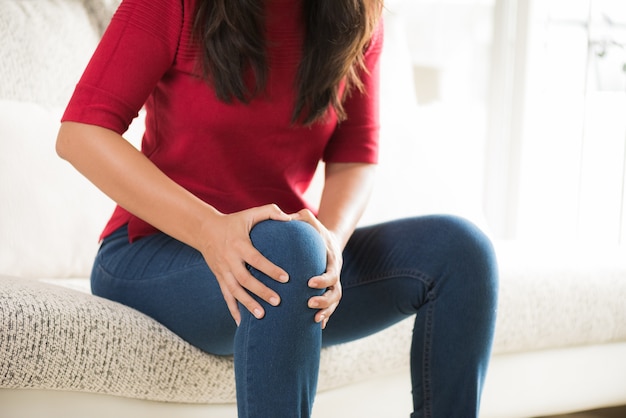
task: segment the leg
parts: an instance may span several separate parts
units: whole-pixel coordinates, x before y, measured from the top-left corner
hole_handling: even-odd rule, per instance
[[[495,318],[497,291],[497,275],[493,250],[487,238],[471,224],[455,217],[432,216],[398,221],[357,230],[345,250],[342,277],[344,296],[337,310],[329,322],[323,336],[324,345],[343,342],[373,333],[416,313],[411,352],[411,367],[414,409],[413,418],[426,417],[477,416],[481,391],[490,354]]]
[[[286,269],[291,281],[282,285],[252,268],[253,274],[281,296],[281,304],[275,308],[260,300],[266,312],[265,317],[259,321],[242,307],[242,320],[235,337],[235,366],[239,417],[274,417],[278,418],[309,417],[316,389],[321,345],[321,326],[314,321],[315,310],[309,309],[307,305],[308,299],[323,291],[307,287],[309,279],[324,272],[326,265],[326,247],[316,230],[306,223],[297,221],[287,222],[267,221],[258,224],[252,231],[251,238],[256,248],[274,263]]]
[[[99,252],[92,274],[92,289],[95,294],[123,303],[151,316],[192,344],[212,354],[230,354],[234,351],[239,417],[309,417],[316,387],[321,341],[321,326],[313,321],[315,311],[307,307],[308,298],[322,291],[308,288],[307,283],[309,278],[325,271],[326,252],[324,244],[316,231],[304,222],[285,222],[267,221],[259,224],[252,230],[251,237],[254,245],[268,258],[285,269],[290,274],[290,282],[281,285],[252,268],[251,273],[281,294],[282,303],[276,308],[263,303],[267,314],[259,321],[241,307],[242,321],[237,328],[229,313],[216,280],[199,252],[163,234],[146,237],[132,244],[128,243],[126,230],[122,228],[106,240]]]

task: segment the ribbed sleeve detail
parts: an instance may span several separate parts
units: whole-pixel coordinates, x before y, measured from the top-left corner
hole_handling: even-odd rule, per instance
[[[176,51],[178,46],[182,24],[182,15],[183,7],[182,0],[124,0],[120,5],[113,18],[113,19],[127,24],[147,33],[160,41],[171,51]]]
[[[175,62],[182,30],[184,9],[180,0],[125,0],[120,4],[80,80],[63,116],[62,120],[92,124],[113,130],[121,134],[125,132],[160,80]]]

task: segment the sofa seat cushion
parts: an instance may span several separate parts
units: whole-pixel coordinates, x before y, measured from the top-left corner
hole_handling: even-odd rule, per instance
[[[160,401],[200,403],[222,403],[235,401],[235,389],[232,357],[209,355],[193,347],[152,319],[126,306],[79,291],[34,280],[0,277],[0,362],[0,388],[31,388],[89,392]],[[325,348],[322,353],[319,390],[323,391],[408,367],[411,318],[383,332],[352,343]]]
[[[235,391],[232,358],[209,355],[194,348],[152,319],[130,308],[89,294],[87,279],[65,279],[34,280],[2,277],[0,283],[0,347],[0,388],[34,388],[90,392],[161,401],[200,403],[235,402]],[[617,251],[586,251],[567,248],[549,251],[515,245],[498,245],[501,268],[500,299],[493,354],[524,352],[626,341],[626,262]],[[327,348],[322,351],[319,387],[322,391],[408,368],[412,317],[389,329],[355,342]]]
[[[497,354],[534,351],[618,342],[626,342],[626,260],[619,248],[596,248],[592,250],[579,246],[540,247],[508,242],[498,242],[496,246],[501,274],[498,314],[493,352]],[[47,282],[89,292],[89,284],[87,279],[49,279]]]

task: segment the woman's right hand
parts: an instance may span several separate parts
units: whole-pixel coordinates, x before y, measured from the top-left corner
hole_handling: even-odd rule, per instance
[[[250,238],[250,232],[257,223],[269,219],[283,221],[290,221],[292,216],[285,214],[277,205],[265,205],[226,215],[219,214],[206,223],[201,233],[200,250],[208,265],[216,277],[230,312],[238,326],[241,319],[238,302],[244,306],[257,318],[262,318],[265,313],[260,303],[251,296],[250,292],[273,306],[277,306],[280,302],[280,296],[275,292],[263,284],[250,273],[247,266],[251,266],[264,273],[276,281],[284,283],[289,280],[287,272],[271,262],[255,249]]]

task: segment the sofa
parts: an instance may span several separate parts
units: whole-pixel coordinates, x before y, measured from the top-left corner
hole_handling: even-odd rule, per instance
[[[54,142],[63,108],[119,0],[4,0],[0,2],[0,248],[0,416],[4,418],[47,417],[236,417],[233,358],[208,355],[187,344],[159,323],[130,308],[89,294],[88,276],[97,245],[98,234],[113,209],[113,203],[55,155]],[[592,243],[526,243],[495,241],[501,276],[498,316],[493,353],[484,393],[481,416],[486,418],[531,417],[626,404],[626,260],[623,249]],[[361,340],[323,349],[314,417],[407,417],[411,411],[408,360],[412,317],[386,330]],[[416,105],[412,96],[410,63],[399,32],[401,27],[390,5],[386,22],[386,47],[383,56],[382,142],[394,144],[382,150],[379,179],[363,224],[421,212],[418,200],[428,196],[397,190],[397,177],[420,176],[420,156],[413,153],[417,139],[412,116]],[[142,133],[140,117],[126,135],[136,145]],[[478,207],[464,213],[489,231]],[[320,182],[309,192],[314,200]],[[414,164],[399,165],[409,157]]]

